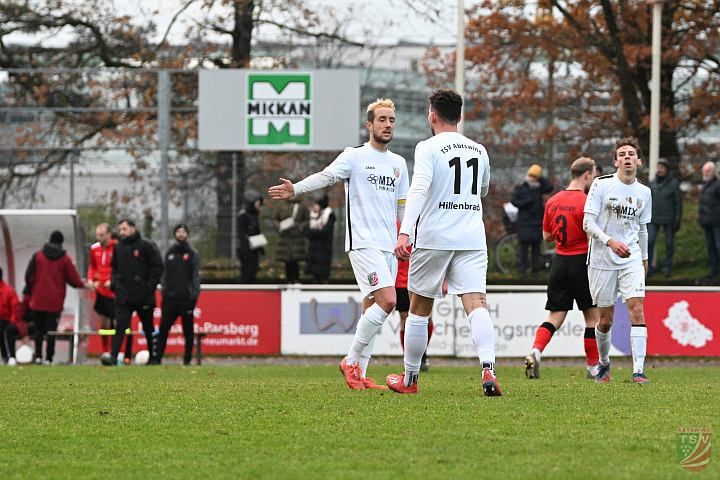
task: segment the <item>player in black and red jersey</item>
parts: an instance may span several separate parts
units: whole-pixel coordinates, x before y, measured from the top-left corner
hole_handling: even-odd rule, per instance
[[[588,191],[596,175],[595,161],[586,157],[580,157],[571,164],[572,179],[567,189],[559,192],[548,200],[545,207],[543,223],[543,238],[548,242],[554,241],[556,245],[556,255],[553,261],[548,283],[546,309],[550,312],[547,319],[537,330],[531,353],[525,358],[527,379],[536,379],[540,377],[540,363],[541,355],[556,330],[562,326],[568,311],[572,309],[574,300],[584,316],[586,324],[584,340],[588,378],[594,378],[597,371],[598,351],[595,336],[595,330],[599,317],[598,309],[593,303],[589,288],[586,260],[588,249],[588,237],[583,228],[584,208]]]

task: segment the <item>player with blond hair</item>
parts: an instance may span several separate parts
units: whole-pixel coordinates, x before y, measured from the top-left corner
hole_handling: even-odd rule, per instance
[[[367,366],[370,360],[374,341],[383,324],[396,305],[395,279],[397,271],[397,261],[393,254],[395,245],[397,220],[402,221],[409,184],[406,162],[402,157],[388,150],[388,145],[392,139],[395,125],[395,107],[393,101],[386,99],[378,99],[367,106],[365,126],[369,133],[369,141],[359,146],[346,148],[327,168],[294,184],[288,179],[280,178],[281,184],[269,188],[268,193],[272,199],[284,199],[333,185],[340,180],[345,182],[346,206],[346,249],[359,287],[363,295],[363,312],[358,322],[353,341],[347,355],[339,364],[349,389],[387,389],[366,376]]]

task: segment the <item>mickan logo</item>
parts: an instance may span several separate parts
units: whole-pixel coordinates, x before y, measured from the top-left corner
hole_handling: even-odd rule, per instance
[[[246,110],[247,120],[247,145],[283,145],[287,144],[310,145],[312,121],[312,76],[308,73],[295,73],[291,74],[279,73],[248,73],[248,94]]]
[[[370,286],[374,286],[378,285],[379,281],[379,280],[378,276],[376,272],[372,272],[367,275],[368,281]]]

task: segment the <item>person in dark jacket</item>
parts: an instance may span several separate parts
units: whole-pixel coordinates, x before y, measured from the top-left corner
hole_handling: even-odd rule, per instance
[[[308,210],[296,196],[278,204],[274,217],[279,233],[278,241],[275,252],[276,262],[284,263],[287,283],[297,283],[300,279],[299,261],[305,258],[307,249],[304,232],[309,216]]]
[[[255,283],[258,269],[260,256],[264,253],[264,249],[260,247],[253,248],[249,239],[251,237],[261,234],[259,216],[260,210],[263,204],[263,198],[260,196],[256,196],[248,200],[245,206],[238,216],[237,228],[238,230],[238,254],[241,264],[241,272],[240,283]]]
[[[702,168],[702,175],[704,184],[701,190],[699,201],[698,222],[704,230],[709,261],[710,268],[709,279],[714,280],[720,280],[720,181],[718,181],[718,176],[716,166],[713,162],[706,162]]]
[[[162,259],[158,247],[152,242],[141,237],[134,222],[129,219],[124,219],[119,222],[119,232],[120,240],[115,244],[111,264],[111,288],[115,294],[115,323],[116,331],[112,339],[111,352],[112,365],[118,364],[117,360],[119,351],[125,336],[125,331],[130,325],[131,317],[134,311],[140,319],[150,354],[149,364],[157,364],[157,353],[153,335],[153,313],[155,305],[155,293],[162,274]]]
[[[682,194],[678,180],[670,174],[668,161],[663,158],[659,158],[657,166],[656,178],[649,183],[652,195],[652,219],[648,227],[649,272],[652,273],[655,269],[653,265],[653,260],[655,256],[655,246],[660,230],[664,230],[666,251],[662,271],[667,277],[670,273],[674,249],[674,235],[680,228],[682,216]]]
[[[66,294],[66,283],[75,288],[84,288],[85,284],[71,260],[62,247],[64,236],[60,231],[53,231],[50,236],[49,242],[44,245],[42,249],[34,254],[29,263],[25,274],[26,288],[30,298],[29,307],[33,311],[35,350],[34,361],[38,364],[52,365],[55,348],[55,336],[47,336],[47,341],[45,361],[42,361],[42,352],[43,340],[47,332],[56,330],[60,316],[62,312]]]
[[[326,195],[316,200],[312,208],[307,226],[305,229],[305,234],[308,240],[307,259],[305,268],[307,273],[313,276],[315,283],[326,283],[330,275],[331,269],[334,223],[335,225],[335,216],[332,209],[328,205],[328,197]]]
[[[517,255],[517,264],[519,273],[524,274],[528,267],[528,250],[531,250],[531,273],[537,273],[540,266],[540,246],[542,239],[542,223],[544,211],[543,195],[552,191],[554,187],[549,180],[541,176],[543,168],[539,165],[535,164],[528,169],[526,179],[522,184],[516,186],[512,194],[511,203],[518,208],[518,217],[515,225],[518,235],[519,245]]]
[[[170,330],[179,315],[181,317],[183,334],[185,339],[185,346],[183,360],[183,365],[189,365],[191,361],[194,335],[193,315],[195,306],[200,293],[201,280],[200,275],[200,257],[187,241],[189,230],[186,224],[178,224],[174,230],[174,236],[176,241],[168,250],[165,256],[163,273],[161,282],[162,288],[162,314],[158,344],[158,361],[161,362]]]

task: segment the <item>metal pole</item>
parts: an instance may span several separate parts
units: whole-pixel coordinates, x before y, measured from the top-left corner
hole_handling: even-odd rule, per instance
[[[69,188],[70,186],[69,196],[70,194],[69,203],[69,208],[74,210],[75,204],[75,177],[74,173],[75,155],[75,151],[68,153],[69,169],[69,179],[70,183]]]
[[[660,94],[661,68],[661,25],[663,2],[662,0],[654,0],[653,6],[652,25],[652,63],[651,86],[651,103],[650,126],[649,169],[649,179],[653,180],[655,177],[659,155],[660,139]]]
[[[237,249],[237,195],[238,165],[237,152],[232,152],[232,168],[231,203],[231,258],[234,262],[237,258],[236,247]]]
[[[161,192],[161,213],[160,230],[161,234],[160,245],[162,251],[164,252],[168,249],[169,235],[169,221],[168,217],[169,203],[168,180],[168,152],[170,145],[170,96],[171,92],[170,79],[170,73],[165,70],[158,70],[158,110],[157,114],[158,120],[158,140],[161,156],[160,174]]]
[[[464,0],[458,0],[457,7],[457,37],[456,60],[455,88],[458,94],[464,99],[465,83],[464,60],[465,56],[464,33],[465,29],[465,19]],[[461,116],[461,120],[458,124],[458,132],[463,133],[464,122]]]

